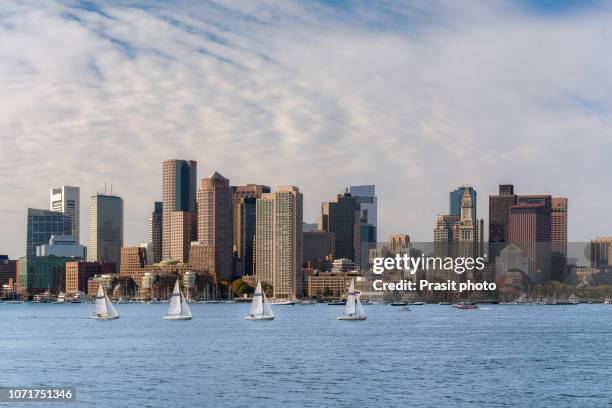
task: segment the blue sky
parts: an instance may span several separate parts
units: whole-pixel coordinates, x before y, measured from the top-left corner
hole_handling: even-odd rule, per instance
[[[161,161],[167,158],[197,159],[200,178],[217,170],[234,183],[297,184],[305,196],[305,221],[314,221],[321,203],[351,184],[376,184],[379,195],[380,237],[402,232],[422,241],[431,240],[435,214],[447,212],[448,191],[462,184],[473,184],[479,192],[479,216],[487,218],[487,196],[496,192],[498,183],[514,183],[519,193],[547,193],[569,197],[571,241],[612,233],[612,224],[604,219],[612,204],[610,185],[612,142],[610,107],[612,91],[612,12],[606,2],[548,1],[487,2],[425,1],[297,2],[289,1],[123,2],[5,1],[0,5],[0,175],[0,252],[15,257],[24,254],[26,207],[47,207],[49,187],[65,184],[81,186],[81,236],[88,240],[88,197],[109,183],[125,199],[125,244],[144,242],[153,201],[161,198]]]

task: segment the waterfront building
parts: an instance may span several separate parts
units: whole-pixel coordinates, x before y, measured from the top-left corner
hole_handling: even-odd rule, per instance
[[[32,256],[26,256],[19,259],[18,266],[18,276],[17,291],[24,294],[31,295],[49,290],[53,292],[57,292],[65,287],[64,279],[65,279],[65,263],[81,260],[76,258],[49,256],[40,257]]]
[[[4,286],[9,284],[9,282],[16,282],[17,264],[17,260],[10,260],[7,255],[0,255],[0,290]]]
[[[113,273],[117,270],[115,264],[106,262],[96,262],[74,261],[65,263],[65,293],[74,293],[79,292],[88,293],[87,283],[90,278],[96,275]]]
[[[277,298],[294,298],[302,296],[303,290],[303,230],[303,198],[297,187],[291,186],[281,186],[273,193],[263,194],[256,202],[255,273],[259,279],[273,286],[273,296]]]
[[[90,238],[88,252],[88,260],[92,261],[111,262],[118,265],[120,261],[120,250],[123,245],[123,199],[115,195],[96,194],[91,196],[90,211]]]
[[[70,257],[86,259],[86,247],[79,244],[75,236],[69,235],[59,235],[61,236],[52,235],[49,240],[48,244],[41,245],[36,248],[36,256],[49,256]]]
[[[357,271],[351,270],[352,271],[334,272],[312,272],[307,275],[307,292],[310,297],[323,298],[340,298],[346,291],[352,279],[358,279],[363,276]]]
[[[72,227],[70,234],[75,237],[77,244],[80,242],[80,187],[62,186],[62,187],[50,189],[50,210],[62,213],[69,217]]]
[[[332,272],[339,273],[343,272],[347,272],[356,271],[356,267],[355,263],[348,259],[344,258],[339,258],[333,260],[331,273]]]
[[[173,218],[171,213],[178,212],[185,212],[194,215],[196,214],[196,195],[197,165],[196,161],[172,159],[163,161],[162,172],[162,202],[162,259],[169,259],[174,258],[173,254],[173,250],[181,246],[172,242],[172,237],[184,237],[196,233],[196,218],[192,215],[191,224],[185,223],[186,218],[177,216]],[[178,226],[172,224],[175,219],[184,228],[189,231],[178,231]]]
[[[63,235],[70,235],[72,232],[72,223],[69,216],[60,212],[38,209],[28,208],[27,213],[27,235],[26,256],[35,256],[37,247],[48,243],[52,235],[58,236]]]
[[[140,246],[133,246],[129,247],[121,247],[121,258],[119,272],[119,276],[129,276],[139,281],[144,273],[144,267],[149,264],[147,260],[147,248]]]
[[[336,257],[350,259],[360,266],[360,232],[361,218],[359,201],[349,193],[346,192],[335,196],[334,201],[322,203],[322,213],[320,218],[319,230],[327,231],[335,234],[335,246],[334,253]]]
[[[202,245],[213,247],[216,259],[215,264],[218,269],[214,272],[218,279],[229,280],[232,275],[233,246],[232,241],[233,236],[232,223],[232,191],[228,180],[216,171],[210,176],[201,180],[201,186],[198,192],[198,219],[197,224],[198,228],[197,241]]]
[[[232,186],[233,204],[233,246],[235,254],[242,261],[242,274],[251,275],[254,273],[254,241],[256,225],[256,206],[257,198],[260,198],[262,194],[270,193],[270,187],[264,185],[250,184],[238,186]]]
[[[149,255],[152,255],[154,264],[162,260],[162,247],[163,225],[163,202],[154,202],[154,209],[149,220],[149,241],[152,246],[152,253]]]

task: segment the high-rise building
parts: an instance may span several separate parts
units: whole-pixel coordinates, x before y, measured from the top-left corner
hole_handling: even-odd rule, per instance
[[[567,256],[567,237],[568,231],[567,227],[568,223],[568,202],[567,198],[561,197],[553,197],[551,200],[551,229],[552,251]]]
[[[489,196],[489,259],[493,260],[509,242],[510,208],[517,203],[517,197],[514,193],[514,186],[509,184],[504,185],[499,185],[499,194]]]
[[[333,201],[322,203],[322,213],[319,220],[320,224],[319,229],[335,234],[335,248],[334,252],[336,258],[346,258],[360,265],[360,226],[361,222],[360,215],[360,205],[357,199],[347,192],[336,196]]]
[[[72,222],[69,216],[60,212],[45,210],[28,208],[27,219],[27,239],[26,256],[35,256],[37,246],[48,244],[52,235],[58,236],[63,235],[71,235],[72,231]]]
[[[112,262],[119,266],[120,258],[120,250],[123,245],[123,198],[113,195],[96,194],[91,196],[90,211],[90,238],[88,252],[88,260],[93,261],[97,261]]]
[[[303,257],[303,198],[297,187],[291,186],[281,186],[273,193],[265,193],[257,200],[256,219],[257,219],[255,241],[256,250],[255,255],[255,272],[258,278],[273,286],[274,297],[281,298],[295,298],[301,296],[303,292],[303,269],[302,265]]]
[[[390,251],[395,254],[402,253],[411,247],[409,235],[405,234],[391,234],[388,239],[388,246]]]
[[[233,254],[232,235],[232,193],[228,180],[216,171],[210,176],[202,180],[201,187],[198,191],[198,230],[197,239],[200,244],[215,248],[216,265],[218,269],[215,272],[218,279],[227,280],[232,277],[232,258]]]
[[[196,213],[196,189],[197,163],[194,161],[190,161],[173,159],[164,161],[162,172],[163,214],[162,219],[163,223],[162,232],[162,259],[167,259],[172,258],[171,254],[173,245],[171,241],[172,231],[176,232],[176,226],[172,227],[172,213],[177,211],[182,212]],[[184,226],[192,231],[196,231],[195,225]],[[184,230],[181,236],[186,236]],[[181,221],[180,217],[174,218]],[[192,219],[195,224],[195,216]]]
[[[151,243],[152,247],[153,256],[152,257],[155,263],[161,262],[162,258],[162,251],[163,217],[163,202],[154,202],[154,209],[149,220],[149,242]]]
[[[322,264],[325,260],[329,259],[330,260],[334,258],[334,234],[326,231],[303,231],[303,264],[306,264],[310,262],[318,262]]]
[[[50,189],[50,211],[62,212],[70,218],[72,225],[72,229],[70,234],[76,238],[76,243],[80,242],[80,187],[63,186],[62,187]]]
[[[359,230],[359,240],[360,246],[359,253],[366,256],[360,256],[360,266],[362,271],[368,269],[369,258],[367,255],[371,249],[376,248],[377,240],[377,198],[375,192],[375,185],[362,185],[358,186],[349,186],[349,192],[356,200],[359,205],[359,219],[360,223]]]
[[[518,197],[517,204],[513,205],[510,210],[510,219],[509,242],[519,247],[529,259],[529,277],[536,283],[545,283],[550,280],[551,268],[551,196],[547,195],[527,195]]]
[[[243,270],[245,275],[252,275],[254,270],[254,242],[256,223],[256,201],[263,194],[270,193],[270,187],[264,185],[248,184],[249,185],[232,186],[233,202],[233,243],[234,251],[238,257],[242,260]]]
[[[449,193],[449,215],[456,216],[461,216],[461,204],[464,197],[465,190],[468,190],[473,207],[474,218],[477,210],[477,192],[473,187],[465,185],[457,188]],[[473,220],[474,224],[476,221],[476,217]]]
[[[167,259],[173,259],[184,263],[188,263],[191,242],[195,241],[196,236],[195,225],[195,213],[184,211],[175,211],[168,214],[164,214],[164,218],[169,216],[170,234],[169,238],[170,242],[170,250]]]
[[[0,255],[0,292],[4,285],[9,285],[9,282],[16,282],[17,264],[17,260],[10,260],[7,255]],[[12,290],[12,286],[10,289]]]

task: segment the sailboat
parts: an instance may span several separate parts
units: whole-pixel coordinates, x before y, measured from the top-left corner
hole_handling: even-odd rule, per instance
[[[179,278],[177,278],[171,298],[167,314],[164,317],[164,319],[169,320],[192,320],[192,315],[189,308],[187,303],[180,289],[179,284]]]
[[[364,310],[359,298],[359,294],[356,293],[354,280],[352,278],[348,293],[346,304],[343,315],[337,318],[339,320],[365,320],[366,318]]]
[[[92,319],[105,320],[111,320],[120,318],[118,314],[104,290],[102,283],[100,283],[98,289],[95,301],[94,311],[91,316]]]
[[[259,280],[256,288],[248,315],[244,317],[247,320],[273,320],[275,316],[273,314],[271,308],[261,287],[261,282]]]

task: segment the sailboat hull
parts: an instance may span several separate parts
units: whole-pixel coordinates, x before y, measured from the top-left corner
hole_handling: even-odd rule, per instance
[[[191,320],[192,318],[192,316],[184,316],[178,315],[180,316],[172,315],[166,315],[162,318],[165,320]]]
[[[245,320],[272,320],[276,317],[274,316],[253,316],[247,315],[245,318]]]
[[[346,320],[355,321],[360,320],[358,321],[366,320],[366,316],[341,316],[336,318],[339,320]]]
[[[121,316],[105,316],[103,315],[99,316],[94,314],[94,315],[91,316],[91,319],[98,320],[114,320],[119,318]]]

